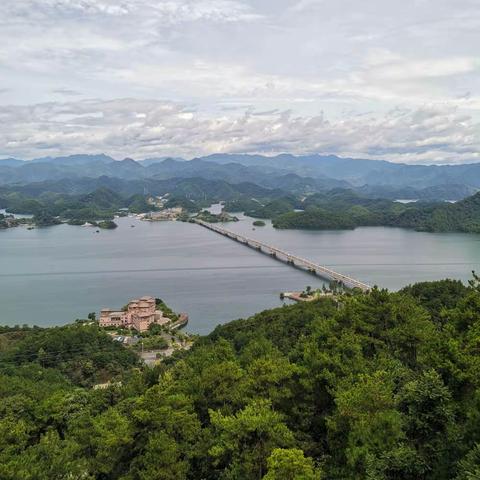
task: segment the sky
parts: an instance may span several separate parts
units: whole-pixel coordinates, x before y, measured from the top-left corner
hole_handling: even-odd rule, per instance
[[[142,158],[168,156],[191,158],[212,153],[323,154],[429,164],[480,162],[480,0],[32,0],[0,0],[0,157],[30,158],[81,153],[105,153],[118,158]]]

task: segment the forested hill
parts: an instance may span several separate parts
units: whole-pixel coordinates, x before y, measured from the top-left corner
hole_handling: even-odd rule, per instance
[[[0,337],[0,479],[5,480],[101,479],[142,480],[150,479],[299,480],[329,479],[336,480],[471,480],[480,476],[480,378],[479,373],[480,287],[476,280],[467,288],[456,280],[413,285],[396,294],[376,289],[368,293],[274,309],[217,328],[211,335],[199,339],[191,351],[180,354],[155,369],[137,366],[136,361],[94,327],[77,326],[43,330],[4,329]],[[91,389],[91,384],[110,378],[115,380],[108,389]]]
[[[274,227],[286,229],[346,229],[361,226],[392,226],[409,228],[421,231],[440,232],[463,232],[480,233],[480,192],[457,203],[440,202],[430,203],[411,203],[407,205],[384,199],[370,199],[348,190],[335,190],[324,194],[317,194],[306,198],[302,203],[303,211],[295,212],[293,205],[273,217]],[[261,209],[261,213],[267,209]]]
[[[443,204],[415,208],[407,210],[399,216],[395,223],[399,226],[403,226],[420,230],[441,232],[452,231],[480,233],[480,192],[474,195],[454,204]]]

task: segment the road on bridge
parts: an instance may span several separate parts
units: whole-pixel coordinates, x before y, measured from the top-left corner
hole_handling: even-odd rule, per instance
[[[369,291],[372,287],[367,284],[348,276],[290,253],[278,248],[240,234],[235,233],[217,225],[199,220],[195,220],[195,223],[217,233],[243,244],[260,252],[267,254],[276,259],[284,262],[295,267],[304,269],[322,278],[339,282],[350,288],[357,288],[363,291]]]

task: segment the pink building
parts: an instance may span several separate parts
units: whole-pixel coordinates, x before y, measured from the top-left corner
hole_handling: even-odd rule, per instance
[[[133,328],[141,332],[147,330],[150,324],[155,323],[162,325],[171,321],[171,319],[163,316],[163,312],[156,309],[155,298],[146,296],[139,299],[133,300],[128,304],[125,311],[115,311],[108,309],[102,309],[100,313],[100,318],[99,322],[100,326],[105,327],[113,326],[127,328]]]

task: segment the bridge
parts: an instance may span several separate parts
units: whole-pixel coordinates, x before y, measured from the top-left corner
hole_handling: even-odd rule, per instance
[[[217,233],[243,244],[260,252],[271,256],[271,257],[297,268],[303,269],[324,279],[341,283],[349,288],[358,288],[365,292],[371,290],[372,287],[353,278],[335,271],[323,266],[297,256],[278,248],[233,232],[211,223],[196,219],[195,223]]]

